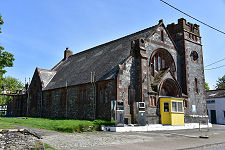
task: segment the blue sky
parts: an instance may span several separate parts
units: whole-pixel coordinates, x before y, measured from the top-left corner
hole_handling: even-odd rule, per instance
[[[34,71],[36,67],[50,69],[63,58],[63,52],[67,46],[75,53],[92,47],[121,37],[157,24],[159,19],[163,19],[165,24],[177,22],[177,19],[183,17],[190,22],[200,24],[197,22],[174,10],[158,0],[70,0],[0,0],[0,12],[5,23],[2,27],[2,34],[0,34],[0,45],[4,47],[8,51],[15,55],[14,67],[7,69],[7,75],[15,77],[24,82],[24,78],[32,78]],[[225,31],[225,21],[224,17],[225,11],[225,0],[217,0],[216,2],[211,0],[190,0],[186,1],[176,0],[164,0],[197,18],[221,30]],[[204,64],[207,65],[225,57],[225,35],[215,31],[201,24],[200,25],[200,31],[202,39],[204,58]],[[209,71],[205,71],[205,79],[209,84],[211,89],[213,89],[217,79],[225,74],[225,67]],[[225,60],[208,68],[220,66],[225,64]]]

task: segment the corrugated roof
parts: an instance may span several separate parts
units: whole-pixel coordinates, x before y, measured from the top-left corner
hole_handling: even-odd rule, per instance
[[[225,97],[225,89],[221,89],[223,90],[212,90],[206,91],[206,99],[215,98],[220,98]]]
[[[118,69],[118,65],[123,63],[129,56],[131,47],[131,41],[141,37],[145,38],[151,34],[155,29],[157,25],[143,30],[109,42],[92,48],[79,53],[73,55],[69,57],[65,60],[60,63],[52,70],[57,72],[54,76],[44,89],[44,90],[48,90],[68,86],[83,84],[91,82],[91,72],[95,72],[95,81],[99,81],[104,80],[113,79],[116,77]]]

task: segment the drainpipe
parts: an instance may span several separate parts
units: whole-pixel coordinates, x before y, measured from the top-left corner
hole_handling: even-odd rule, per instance
[[[29,79],[28,85],[28,89],[27,92],[28,90],[27,95],[28,95],[27,98],[27,116],[28,118],[29,105],[29,95],[30,89],[29,91],[30,87],[30,77]]]
[[[93,108],[94,114],[93,112],[94,116],[93,114],[93,119],[96,119],[96,110],[97,112],[96,107],[96,89],[95,76],[95,72],[91,72],[91,82],[93,89],[93,95],[94,99],[93,104]]]
[[[96,82],[94,80],[94,110],[95,114],[94,112],[95,116],[94,114],[94,119],[96,119],[96,115],[97,111],[96,106],[96,94],[97,96],[96,91]]]
[[[27,94],[27,110],[26,115],[28,118],[28,108],[29,96],[29,89],[28,87]]]
[[[42,104],[43,106],[43,91],[41,89],[41,104],[40,108],[41,106],[40,113],[40,117],[42,117],[43,109],[42,111],[43,107]]]
[[[66,119],[68,114],[67,113],[67,99],[68,95],[67,84],[67,80],[66,83],[66,93],[65,97],[66,103]]]

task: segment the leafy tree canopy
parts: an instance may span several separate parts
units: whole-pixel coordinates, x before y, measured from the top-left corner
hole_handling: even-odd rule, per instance
[[[12,67],[13,65],[13,61],[15,60],[13,54],[10,53],[4,50],[4,47],[0,46],[0,80],[2,80],[2,77],[4,73],[6,73],[5,67]],[[1,30],[1,26],[4,22],[2,19],[1,13],[0,15],[0,33],[2,33]]]
[[[216,85],[216,89],[225,89],[225,74],[223,77],[219,78],[218,79]]]
[[[22,82],[21,83],[18,79],[8,76],[4,78],[3,77],[4,90],[9,91],[11,92],[9,93],[16,93],[21,90],[23,90],[24,86]]]
[[[210,90],[210,88],[207,82],[205,82],[205,89],[206,91]]]
[[[24,89],[24,87],[23,83],[18,80],[18,79],[8,76],[9,77],[2,78],[1,82],[0,93],[4,92],[3,91],[3,89],[6,93],[11,94],[15,93],[15,94]],[[7,102],[11,101],[12,99],[12,97],[8,96],[6,96],[0,95],[0,105],[5,104]]]

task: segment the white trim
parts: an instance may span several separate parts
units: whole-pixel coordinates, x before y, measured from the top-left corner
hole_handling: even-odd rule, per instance
[[[144,126],[129,126],[125,125],[124,127],[104,127],[106,126],[102,127],[103,132],[104,131],[119,132],[130,132],[134,131],[132,132],[142,131],[146,132],[147,131],[168,130],[166,131],[171,130],[180,130],[187,129],[204,128],[211,128],[212,126],[212,124],[210,123],[206,124],[192,123],[185,123],[184,125],[168,126],[164,126],[161,124],[151,124]]]
[[[190,115],[188,116],[194,117],[198,117],[203,118],[208,117],[208,115]]]
[[[159,98],[171,98],[179,100],[184,100],[184,98],[180,98],[169,96],[159,96]]]
[[[176,113],[184,113],[183,102],[184,101],[179,101],[171,100],[171,112]],[[177,111],[173,111],[172,106],[172,102],[176,102],[176,107],[177,105],[176,109],[177,107]],[[182,103],[182,111],[178,111],[178,103]]]

